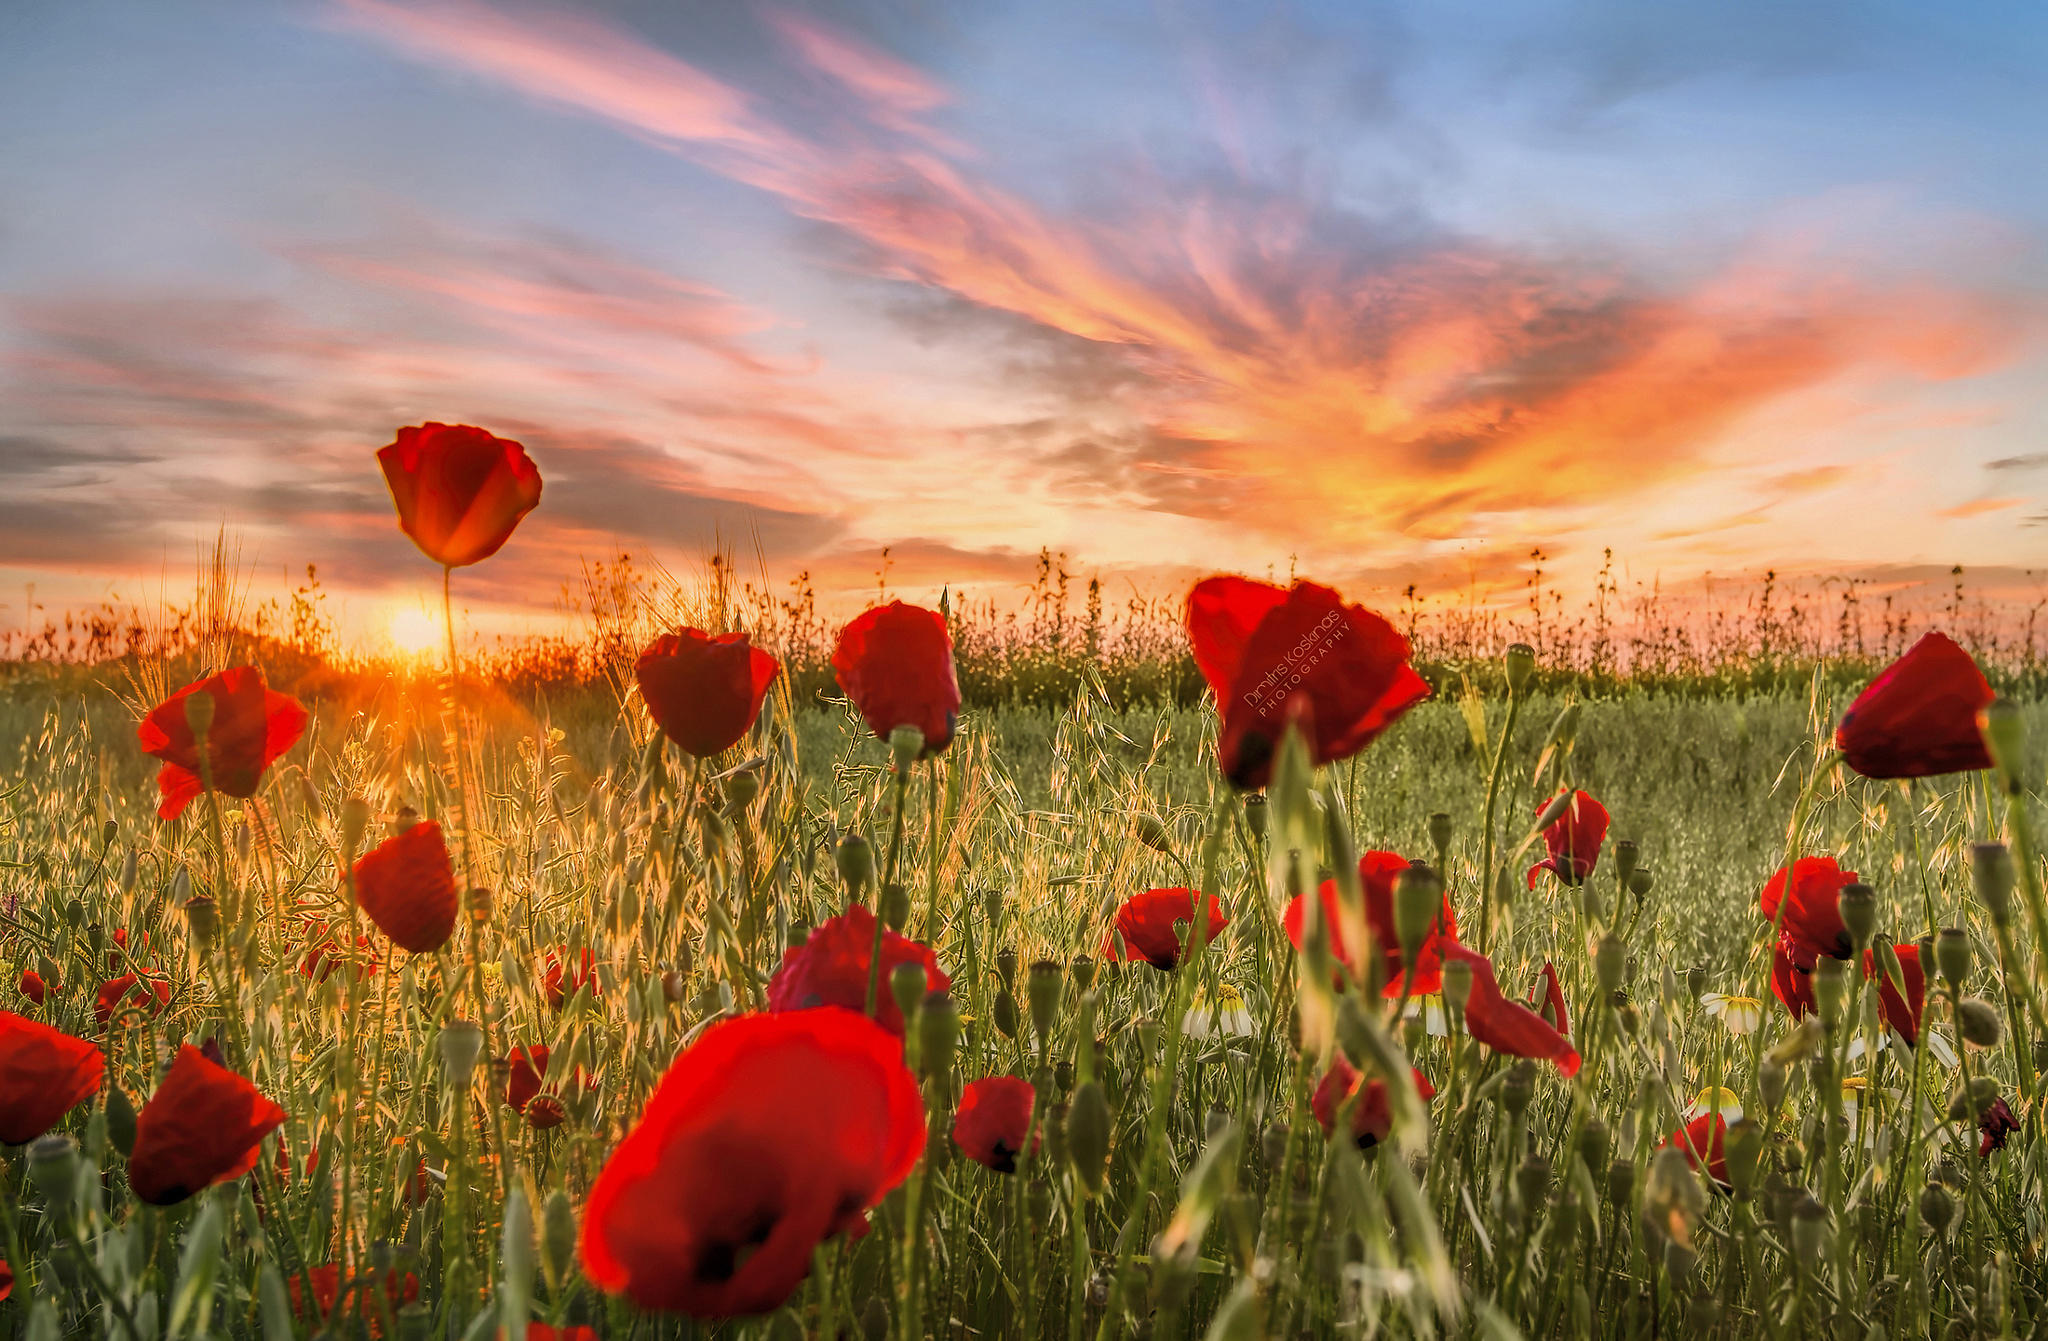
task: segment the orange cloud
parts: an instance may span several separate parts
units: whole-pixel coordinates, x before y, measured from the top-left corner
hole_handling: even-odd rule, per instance
[[[1966,519],[2006,509],[2024,504],[2030,500],[2018,497],[1990,497],[1973,500],[1937,511],[1936,515],[1948,519]]]

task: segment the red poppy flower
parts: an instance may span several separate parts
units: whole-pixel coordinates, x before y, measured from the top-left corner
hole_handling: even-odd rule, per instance
[[[1785,1007],[1793,1020],[1797,1021],[1817,1007],[1811,975],[1818,956],[1794,940],[1788,931],[1780,934],[1774,950],[1771,973],[1772,991]]]
[[[1036,1093],[1031,1083],[1015,1076],[992,1076],[975,1080],[964,1087],[951,1133],[962,1153],[998,1173],[1013,1173],[1030,1131]]]
[[[1781,933],[1807,954],[1806,968],[1811,969],[1811,956],[1847,957],[1853,947],[1839,912],[1840,888],[1858,880],[1855,871],[1843,871],[1833,857],[1800,857],[1791,866],[1790,900],[1779,923]],[[1765,918],[1779,919],[1779,904],[1785,897],[1788,882],[1786,869],[1780,868],[1760,891],[1760,907]]]
[[[1358,752],[1431,691],[1409,662],[1410,645],[1387,620],[1361,606],[1346,604],[1335,590],[1302,580],[1287,588],[1235,576],[1215,576],[1196,584],[1187,598],[1186,621],[1196,663],[1215,696],[1221,720],[1217,754],[1224,776],[1239,789],[1257,789],[1269,780],[1271,762],[1290,717],[1299,712],[1315,764],[1339,761]]]
[[[1903,993],[1878,966],[1874,950],[1865,950],[1863,958],[1865,980],[1875,979],[1878,983],[1880,1016],[1887,1027],[1901,1036],[1908,1045],[1916,1044],[1924,1006],[1924,976],[1918,943],[1897,943],[1894,948],[1904,989]]]
[[[778,673],[779,662],[766,651],[752,646],[747,632],[731,632],[715,636],[694,628],[682,628],[678,632],[661,635],[642,652],[635,665],[636,679],[651,716],[666,736],[685,752],[700,758],[718,754],[736,744],[755,723],[765,695]]]
[[[2021,1126],[2004,1099],[1996,1097],[1979,1118],[1980,1140],[1979,1153],[1981,1158],[1987,1158],[1995,1150],[2004,1148],[2010,1135],[2021,1131]]]
[[[424,1204],[427,1200],[433,1185],[425,1158],[417,1160],[412,1172],[406,1179],[401,1190],[404,1201],[413,1205]]]
[[[385,840],[358,860],[354,867],[355,894],[359,906],[394,943],[414,953],[429,953],[442,948],[454,931],[459,905],[459,892],[441,825],[426,819]]]
[[[1183,934],[1176,924],[1195,922],[1195,893],[1183,887],[1150,889],[1127,900],[1117,911],[1113,933],[1106,934],[1099,953],[1106,959],[1116,961],[1142,961],[1169,972],[1177,966]],[[1212,942],[1229,923],[1215,896],[1208,896],[1206,942]]]
[[[1547,960],[1543,964],[1537,990],[1537,999],[1531,1006],[1563,1036],[1569,1037],[1571,1033],[1569,1015],[1559,977],[1552,963]]]
[[[1580,790],[1572,792],[1571,801],[1563,813],[1543,830],[1542,834],[1549,856],[1531,867],[1527,873],[1527,887],[1534,889],[1539,871],[1549,870],[1570,886],[1581,885],[1594,868],[1610,824],[1610,816],[1601,804],[1588,793]],[[1554,798],[1536,808],[1539,817],[1555,802]]]
[[[378,967],[374,944],[367,936],[355,936],[357,954],[350,955],[345,952],[346,933],[313,916],[304,919],[307,948],[299,964],[300,973],[314,982],[323,982],[342,964],[352,964],[358,982],[374,976]]]
[[[1577,1074],[1582,1058],[1566,1036],[1525,1005],[1507,998],[1501,991],[1491,961],[1484,955],[1452,942],[1441,947],[1445,959],[1462,959],[1472,967],[1472,987],[1465,1009],[1466,1026],[1473,1038],[1496,1051],[1521,1057],[1551,1060],[1566,1078]]]
[[[515,1048],[497,1063],[506,1075],[506,1103],[524,1116],[538,1129],[547,1129],[560,1124],[567,1115],[558,1094],[545,1089],[551,1052],[546,1044]],[[596,1087],[584,1068],[577,1067],[571,1076],[556,1078],[556,1090],[570,1089],[588,1092]]]
[[[146,932],[141,934],[135,948],[131,952],[129,931],[125,928],[115,928],[110,938],[115,948],[108,951],[105,956],[106,972],[111,975],[121,972],[125,964],[139,963],[146,959],[149,953],[149,936]]]
[[[581,1255],[587,1277],[605,1291],[626,1294],[642,1307],[712,1318],[764,1313],[779,1306],[806,1277],[815,1247],[830,1234],[852,1230],[889,1190],[905,1179],[924,1149],[926,1120],[916,1082],[904,1064],[900,1040],[854,1011],[823,1009],[740,1017],[713,1025],[669,1067],[639,1121],[611,1155],[592,1188],[583,1219]]]
[[[1402,956],[1393,914],[1393,893],[1396,880],[1412,863],[1395,853],[1374,850],[1361,855],[1359,867],[1364,894],[1364,916],[1375,946],[1382,959],[1385,997],[1398,997],[1404,989]],[[1447,893],[1438,919],[1422,943],[1407,991],[1425,995],[1441,989],[1441,947],[1457,937],[1456,920]],[[1335,880],[1326,880],[1319,889],[1323,915],[1330,932],[1333,952],[1339,961],[1357,971],[1362,967],[1353,961],[1351,947],[1344,944],[1338,920],[1339,895]],[[1305,896],[1297,896],[1284,912],[1282,925],[1298,952],[1302,948],[1306,911]]]
[[[595,1328],[579,1325],[570,1325],[559,1328],[537,1321],[529,1324],[526,1341],[603,1341]]]
[[[15,1276],[10,1266],[4,1259],[0,1259],[0,1302],[6,1301],[11,1295],[15,1282]]]
[[[1360,1150],[1369,1149],[1386,1139],[1392,1128],[1391,1101],[1385,1080],[1377,1077],[1367,1081],[1352,1111],[1351,1131]],[[1359,1088],[1362,1076],[1341,1054],[1334,1054],[1331,1065],[1312,1095],[1311,1108],[1327,1139],[1334,1132],[1336,1120],[1344,1101]],[[1436,1093],[1432,1084],[1420,1071],[1411,1068],[1416,1089],[1424,1104],[1430,1103]]]
[[[263,1138],[283,1124],[286,1113],[241,1076],[209,1060],[199,1049],[185,1044],[155,1092],[137,1115],[135,1141],[129,1160],[129,1182],[137,1197],[150,1204],[167,1205],[179,1202],[210,1186],[238,1178],[256,1166]]]
[[[411,1272],[401,1278],[395,1270],[388,1270],[383,1278],[381,1301],[376,1297],[374,1276],[366,1274],[351,1283],[350,1290],[355,1300],[355,1309],[366,1321],[372,1336],[380,1335],[383,1319],[394,1318],[398,1308],[419,1298],[419,1283]],[[308,1268],[304,1274],[309,1277],[318,1321],[324,1323],[335,1308],[341,1294],[339,1266],[330,1264]],[[300,1273],[290,1273],[286,1281],[294,1314],[302,1319],[306,1316]]]
[[[31,969],[23,969],[18,982],[18,989],[23,996],[38,1006],[44,1005],[51,987],[40,974]]]
[[[593,951],[588,948],[574,953],[565,947],[558,951],[550,948],[545,954],[542,981],[545,996],[551,1008],[559,1011],[580,991],[587,986],[595,997],[600,991]],[[571,961],[565,965],[564,956]]]
[[[866,1006],[875,928],[874,916],[864,905],[854,904],[846,912],[819,925],[801,946],[789,947],[768,985],[768,1006],[774,1012],[798,1011],[823,1006],[838,1006],[861,1013]],[[906,962],[924,967],[927,992],[946,990],[951,981],[928,946],[884,929],[875,1019],[889,1032],[901,1036],[904,1021],[888,984],[895,967]]]
[[[377,454],[404,531],[427,557],[446,568],[470,565],[494,555],[507,541],[520,520],[539,503],[542,485],[538,470],[518,442],[499,438],[478,427],[432,423],[399,429],[396,440]]]
[[[954,734],[961,698],[954,671],[952,643],[943,615],[928,609],[898,601],[866,611],[841,629],[831,662],[839,684],[858,709],[872,733],[885,741],[897,726],[914,726],[924,734],[924,756],[944,750]]]
[[[168,1006],[171,990],[168,981],[158,976],[140,977],[131,971],[101,985],[96,995],[94,1011],[96,1023],[107,1026],[120,1011],[133,1010],[153,1018]]]
[[[1719,1111],[1710,1111],[1693,1118],[1684,1127],[1674,1130],[1665,1144],[1682,1150],[1693,1169],[1699,1169],[1704,1158],[1708,1175],[1715,1183],[1725,1188],[1730,1185],[1725,1153],[1725,1140],[1728,1123]]]
[[[1866,777],[1887,779],[1925,776],[1989,768],[1992,762],[1980,732],[1976,714],[1995,697],[1989,683],[1970,655],[1944,634],[1932,630],[1890,666],[1857,697],[1842,718],[1834,740],[1849,767]]]
[[[0,1145],[23,1145],[50,1131],[71,1109],[98,1091],[104,1075],[104,1056],[96,1045],[11,1012],[0,1011]]]
[[[161,819],[174,819],[204,791],[199,747],[187,718],[187,701],[195,692],[211,695],[215,711],[205,737],[207,771],[214,791],[243,800],[255,796],[265,770],[297,742],[306,726],[306,711],[290,696],[269,690],[260,669],[245,666],[232,668],[181,688],[150,712],[137,728],[141,751],[164,761],[158,777]]]

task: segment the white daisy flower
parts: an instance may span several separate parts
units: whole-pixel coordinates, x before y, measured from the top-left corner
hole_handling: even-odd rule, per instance
[[[1702,1006],[1710,1017],[1722,1020],[1732,1035],[1748,1035],[1760,1027],[1763,1017],[1762,1004],[1758,998],[1706,991],[1699,999]]]
[[[1251,1038],[1257,1033],[1257,1027],[1240,992],[1228,984],[1220,986],[1212,1003],[1205,993],[1198,993],[1193,1004],[1183,1019],[1182,1028],[1184,1036],[1206,1041],[1218,1038]]]
[[[1700,1091],[1684,1111],[1684,1119],[1688,1122],[1709,1113],[1718,1111],[1726,1122],[1732,1125],[1742,1119],[1744,1111],[1740,1096],[1730,1088],[1709,1086]]]

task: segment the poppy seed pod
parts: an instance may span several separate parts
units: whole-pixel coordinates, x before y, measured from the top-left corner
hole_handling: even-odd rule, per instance
[[[1042,1046],[1049,1037],[1057,1020],[1062,987],[1062,966],[1055,961],[1043,960],[1032,963],[1027,980],[1027,997],[1034,1030]]]
[[[2016,872],[2010,851],[2004,843],[1986,842],[1973,844],[1970,851],[1972,880],[1976,895],[1998,927],[2010,926],[2012,918],[2012,895],[2016,881]]]
[[[482,1029],[476,1022],[456,1019],[443,1028],[438,1040],[444,1068],[451,1088],[462,1091],[468,1087],[481,1053],[484,1038]]]
[[[1594,956],[1597,982],[1602,993],[1610,993],[1620,988],[1625,978],[1627,956],[1626,947],[1619,937],[1608,934],[1602,936],[1596,944]]]
[[[1017,952],[1013,949],[1007,947],[997,952],[995,959],[996,966],[1002,982],[1006,986],[1013,982],[1018,964]]]
[[[1158,816],[1149,812],[1139,812],[1133,817],[1133,833],[1143,845],[1161,853],[1170,855],[1173,851],[1171,836],[1164,821]]]
[[[1838,913],[1854,947],[1859,949],[1867,947],[1875,931],[1878,913],[1875,889],[1858,881],[1841,885],[1837,899]]]
[[[1596,1116],[1589,1117],[1578,1136],[1577,1148],[1579,1156],[1590,1173],[1596,1172],[1609,1156],[1611,1144],[1611,1133],[1605,1122]]]
[[[1066,1131],[1068,1152],[1078,1176],[1091,1194],[1099,1194],[1104,1186],[1109,1155],[1111,1115],[1105,1093],[1098,1082],[1091,1080],[1076,1089],[1069,1106]]]
[[[1978,711],[1978,726],[1993,763],[2007,782],[2008,788],[2017,795],[2021,786],[2020,777],[2024,758],[2025,729],[2019,706],[2008,698],[1998,697]]]
[[[901,931],[907,923],[911,906],[910,896],[906,887],[899,882],[889,882],[882,889],[879,901],[883,923],[892,931]]]
[[[1772,1058],[1767,1057],[1759,1063],[1757,1079],[1759,1094],[1767,1111],[1775,1111],[1780,1105],[1789,1086],[1789,1072],[1784,1064]]]
[[[1832,1024],[1839,1015],[1845,1000],[1847,986],[1846,961],[1824,956],[1816,962],[1812,975],[1812,982],[1816,1006],[1824,1024]]]
[[[1630,880],[1639,863],[1639,846],[1634,840],[1617,840],[1613,845],[1613,860],[1619,886],[1624,889],[1629,887]]]
[[[1640,899],[1646,896],[1654,886],[1654,878],[1650,869],[1639,865],[1630,875],[1628,885],[1629,892]]]
[[[1746,1116],[1729,1126],[1723,1143],[1725,1168],[1729,1183],[1739,1195],[1747,1197],[1754,1188],[1764,1149],[1765,1137],[1761,1125]]]
[[[1631,1160],[1617,1157],[1609,1166],[1607,1171],[1606,1188],[1610,1203],[1619,1208],[1626,1207],[1632,1196],[1636,1173],[1635,1166]]]
[[[1826,1206],[1808,1192],[1800,1194],[1791,1211],[1791,1239],[1795,1261],[1817,1266],[1822,1262],[1826,1253],[1829,1227],[1829,1215]]]
[[[1533,1217],[1537,1209],[1545,1203],[1549,1195],[1552,1175],[1552,1166],[1549,1160],[1537,1154],[1531,1154],[1522,1161],[1515,1173],[1516,1194],[1525,1217]]]
[[[1950,927],[1940,930],[1935,943],[1935,962],[1944,979],[1953,987],[1958,987],[1968,975],[1971,961],[1971,947],[1966,932],[1959,928]]]
[[[1443,855],[1447,852],[1453,837],[1453,819],[1447,812],[1433,812],[1428,816],[1427,827],[1428,837],[1432,847],[1439,856],[1438,866],[1443,865]]]
[[[53,1207],[68,1204],[75,1191],[79,1167],[79,1153],[75,1140],[67,1134],[46,1134],[33,1141],[27,1151],[28,1168],[32,1181]]]
[[[1090,956],[1084,954],[1075,956],[1070,962],[1069,971],[1077,991],[1085,993],[1092,987],[1095,975],[1096,961]]]
[[[903,724],[893,727],[888,736],[894,769],[900,774],[906,773],[924,751],[926,740],[924,732],[915,725]]]
[[[1440,918],[1444,895],[1442,879],[1426,863],[1415,861],[1397,875],[1394,890],[1394,918],[1404,965],[1414,965],[1422,945]]]
[[[992,1016],[996,1028],[1005,1038],[1012,1039],[1017,1037],[1020,1024],[1016,1000],[1009,986],[1005,985],[999,989],[994,1002]]]
[[[1268,808],[1267,797],[1262,793],[1245,796],[1243,800],[1245,820],[1248,828],[1256,838],[1263,839],[1268,832]]]
[[[1002,890],[992,887],[984,891],[982,897],[982,906],[984,915],[992,930],[1000,923],[1004,904]]]
[[[888,973],[888,988],[907,1025],[914,1020],[919,1005],[926,995],[926,974],[922,962],[907,961],[896,964]]]
[[[865,837],[857,833],[849,833],[841,837],[835,851],[835,861],[841,878],[847,889],[850,902],[860,902],[874,878],[875,864],[872,846]]]
[[[183,908],[194,940],[202,946],[212,946],[219,935],[220,923],[217,902],[212,895],[198,894],[185,901]]]
[[[1508,690],[1511,696],[1519,696],[1526,692],[1533,678],[1536,667],[1536,653],[1529,644],[1517,642],[1508,646],[1503,655],[1503,668]]]
[[[1920,1218],[1936,1236],[1943,1235],[1954,1219],[1955,1202],[1951,1193],[1938,1182],[1930,1181],[1923,1187],[1918,1203]]]
[[[1959,1033],[1967,1043],[1980,1048],[1989,1048],[1997,1045],[2002,1033],[2002,1024],[1997,1010],[1987,1002],[1979,998],[1971,997],[1958,1002],[1957,1012]]]
[[[1516,1062],[1506,1073],[1500,1093],[1501,1105],[1511,1118],[1519,1118],[1528,1108],[1533,1099],[1535,1084],[1535,1067],[1529,1060],[1523,1059]]]
[[[959,1031],[959,1016],[957,1008],[947,991],[933,991],[925,995],[916,1017],[922,1067],[926,1075],[944,1079],[950,1075],[956,1050]]]
[[[1469,962],[1461,958],[1452,958],[1445,961],[1441,970],[1442,993],[1446,1009],[1456,1016],[1461,1016],[1465,1011],[1471,997],[1473,982],[1473,968]]]

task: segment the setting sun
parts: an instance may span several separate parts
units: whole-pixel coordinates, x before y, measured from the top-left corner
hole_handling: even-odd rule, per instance
[[[398,651],[407,655],[416,656],[427,652],[435,646],[441,637],[441,627],[423,611],[417,608],[406,608],[397,612],[391,619],[388,631],[391,642]]]

